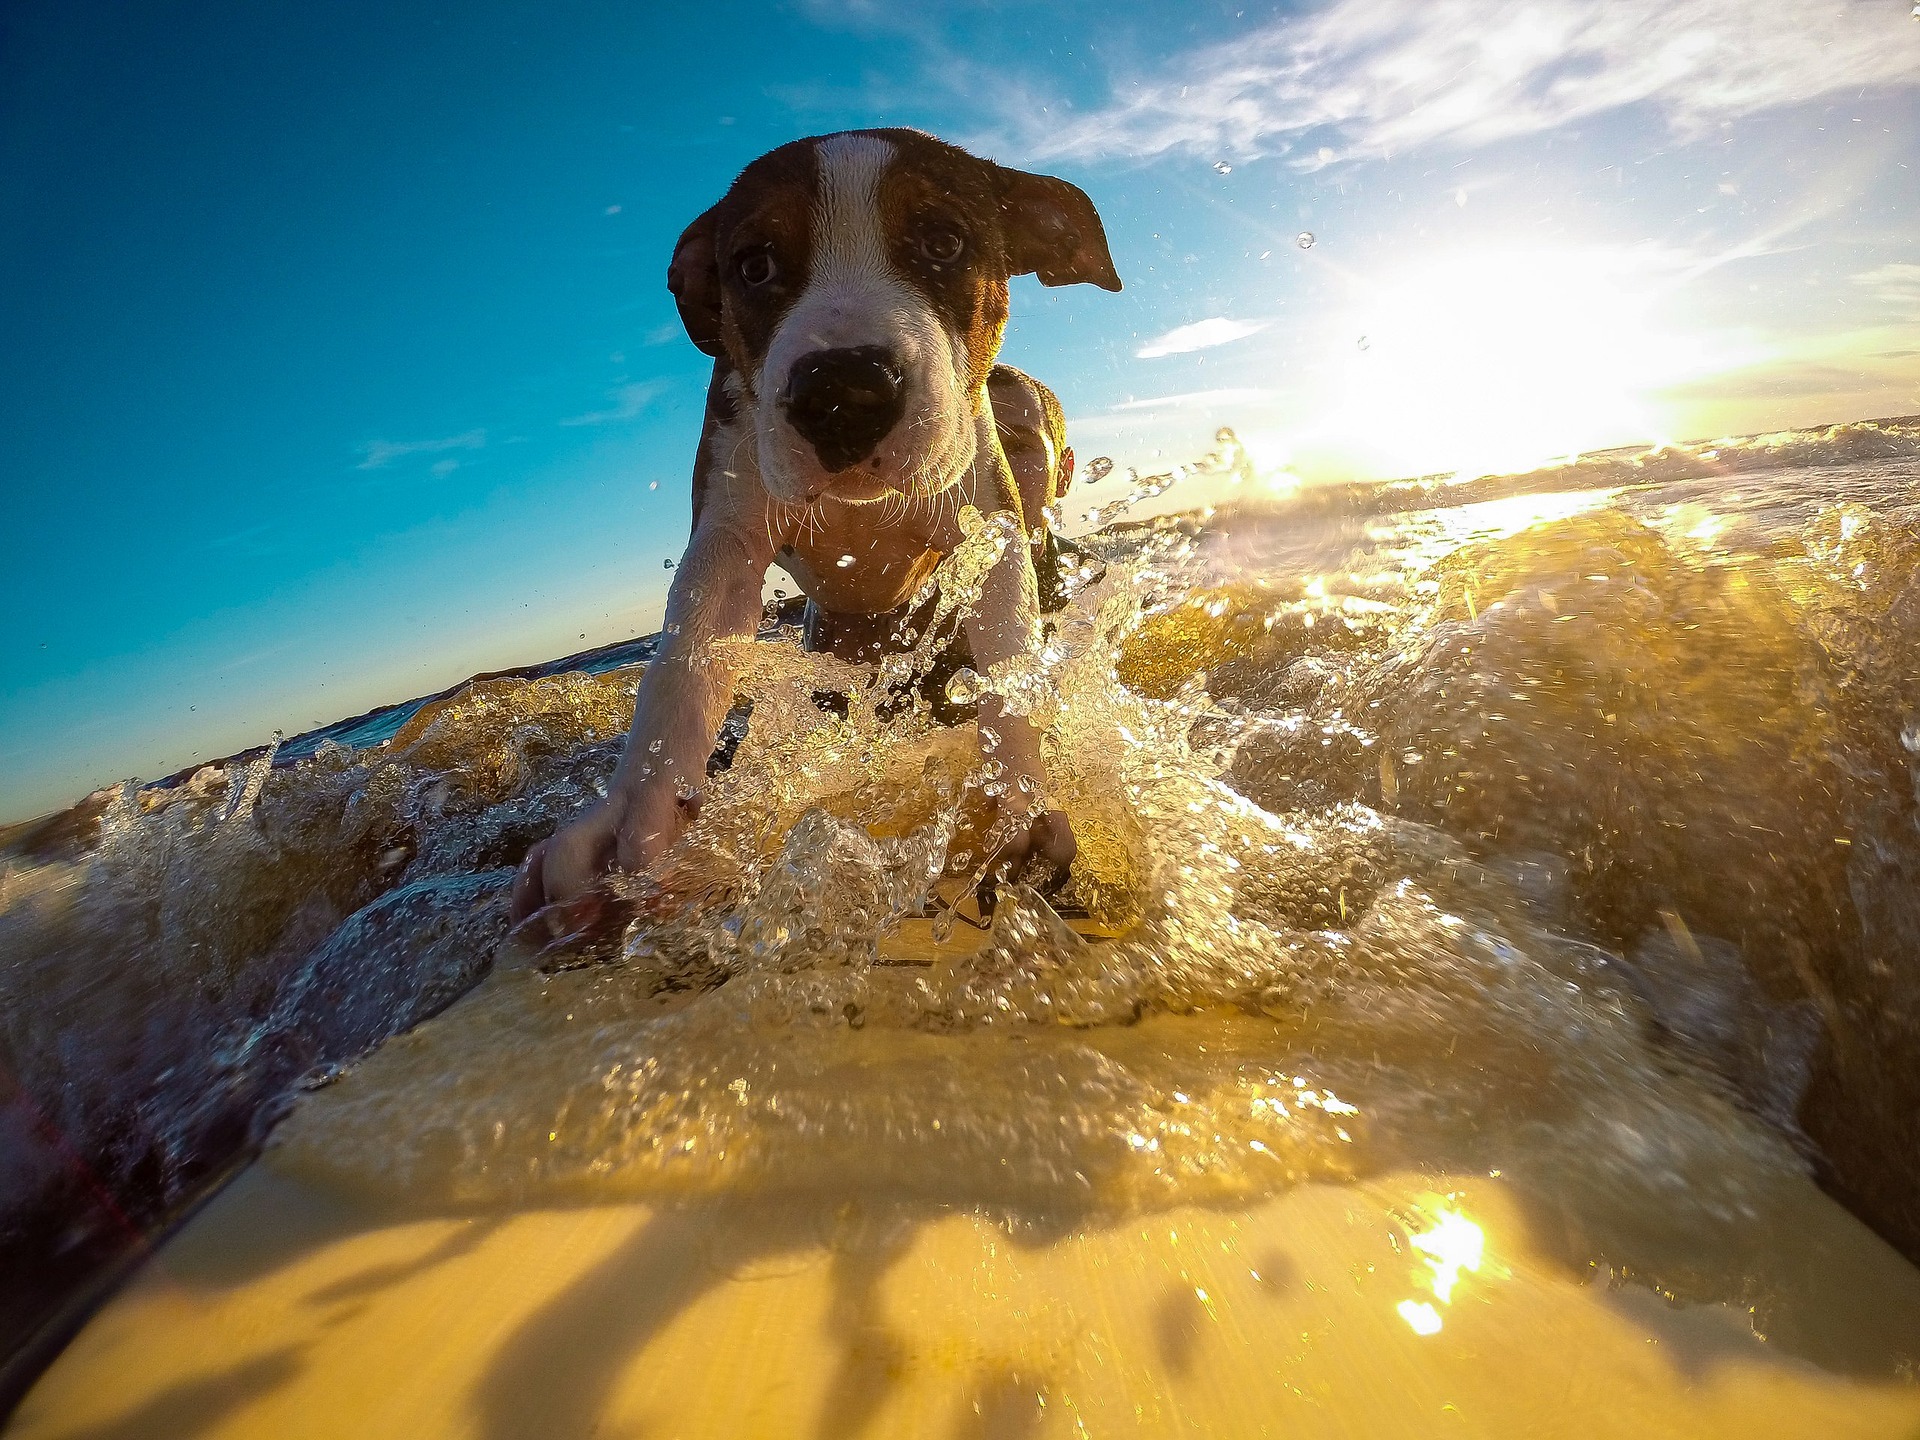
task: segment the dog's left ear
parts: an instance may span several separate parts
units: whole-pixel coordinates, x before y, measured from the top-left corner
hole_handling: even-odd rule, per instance
[[[682,323],[693,343],[703,352],[718,359],[722,354],[722,309],[720,279],[716,249],[716,206],[701,215],[684,230],[676,245],[666,281],[676,303]]]
[[[1044,286],[1089,283],[1110,291],[1120,291],[1123,285],[1113,266],[1102,222],[1088,195],[1065,180],[995,166],[1002,220],[1007,240],[1011,275],[1034,273]]]

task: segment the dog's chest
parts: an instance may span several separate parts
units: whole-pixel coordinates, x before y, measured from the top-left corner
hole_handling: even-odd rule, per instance
[[[776,552],[776,560],[812,599],[831,612],[846,614],[878,614],[892,609],[913,595],[931,573],[941,556],[934,543],[936,518],[927,502],[902,514],[900,507],[884,501],[859,507],[826,502],[792,524]],[[913,513],[916,508],[928,511],[924,518]]]

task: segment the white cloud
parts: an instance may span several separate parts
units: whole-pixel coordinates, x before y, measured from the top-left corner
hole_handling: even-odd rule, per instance
[[[662,379],[628,384],[618,387],[613,393],[614,403],[608,408],[562,419],[559,423],[564,426],[584,426],[631,420],[640,415],[654,398],[668,388],[668,383]]]
[[[1224,317],[1213,317],[1174,328],[1153,339],[1136,351],[1136,358],[1147,359],[1192,352],[1241,339],[1267,328],[1267,322],[1238,321]]]
[[[1162,71],[1117,85],[1111,103],[1068,123],[1036,128],[1023,148],[1035,157],[1134,158],[1178,151],[1241,159],[1314,147],[1306,167],[1361,153],[1395,152],[1434,143],[1460,147],[1542,132],[1639,102],[1657,106],[1673,131],[1686,138],[1724,120],[1867,87],[1920,84],[1920,29],[1890,0],[1338,0],[1318,10],[1269,22],[1232,41],[1171,56]]]
[[[484,448],[487,432],[483,429],[474,429],[455,436],[418,441],[398,442],[376,440],[364,446],[363,459],[356,468],[364,470],[384,468],[395,460],[418,454],[437,453],[452,450],[471,450]]]

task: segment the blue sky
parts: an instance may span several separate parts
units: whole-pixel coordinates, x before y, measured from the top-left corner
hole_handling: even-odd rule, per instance
[[[660,282],[671,241],[753,155],[796,135],[867,124],[911,124],[1086,187],[1105,215],[1125,293],[1017,286],[1007,353],[1061,390],[1082,451],[1145,467],[1198,451],[1221,422],[1241,427],[1261,464],[1312,478],[1518,466],[1581,448],[1920,410],[1920,29],[1901,0],[1335,0],[1330,4],[595,5],[409,4],[108,5],[59,0],[0,12],[0,537],[0,820],[37,813],[123,775],[153,775],[459,679],[652,630],[688,521],[687,478],[705,375]]]

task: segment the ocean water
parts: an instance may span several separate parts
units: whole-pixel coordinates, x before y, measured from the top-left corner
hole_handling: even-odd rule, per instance
[[[473,684],[149,787],[125,786],[9,837],[0,877],[0,1221],[15,1396],[112,1281],[255,1154],[284,1183],[424,1217],[607,1207],[776,1207],[791,1217],[886,1214],[894,1249],[956,1215],[983,1216],[1029,1243],[1199,1210],[1231,1212],[1407,1175],[1497,1178],[1504,1221],[1543,1263],[1613,1293],[1740,1314],[1746,1339],[1819,1371],[1912,1387],[1920,1330],[1843,1324],[1850,1270],[1820,1261],[1802,1218],[1815,1184],[1881,1239],[1887,1285],[1920,1279],[1920,422],[1887,421],[1645,453],[1618,452],[1523,476],[1276,492],[1250,484],[1231,436],[1195,467],[1227,500],[1142,523],[1120,508],[1085,517],[1090,564],[1040,656],[976,681],[1048,724],[1050,769],[1081,844],[1069,888],[1050,899],[1014,886],[988,918],[965,902],[993,842],[979,822],[1001,779],[978,765],[972,730],[890,702],[888,687],[933,662],[938,626],[879,674],[804,653],[776,614],[746,655],[731,763],[714,771],[698,823],[649,875],[509,935],[506,889],[525,849],[602,790],[618,756],[647,642]],[[1405,1230],[1433,1272],[1393,1323],[1431,1334],[1483,1241],[1460,1203],[1441,1200]],[[1008,532],[986,519],[940,573],[942,604],[963,608]],[[1186,470],[1135,487],[1178,498]]]

